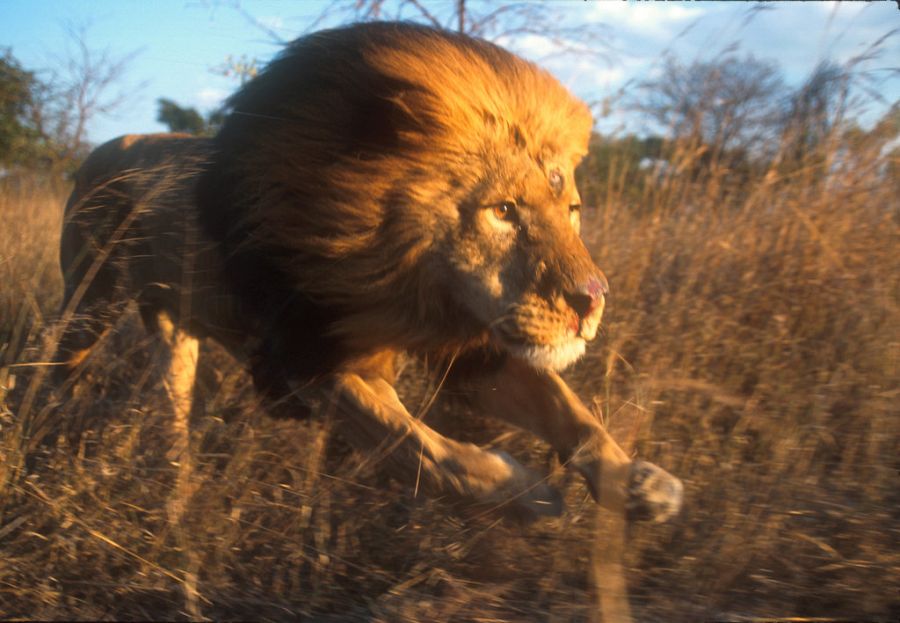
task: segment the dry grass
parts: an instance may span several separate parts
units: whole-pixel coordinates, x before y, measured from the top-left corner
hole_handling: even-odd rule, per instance
[[[22,179],[5,178],[0,181],[0,280],[0,365],[10,362],[26,343],[33,342],[34,332],[55,315],[62,293],[62,285],[58,262],[58,242],[62,216],[62,209],[68,189],[62,184],[56,184],[32,178]]]
[[[700,181],[671,177],[646,192],[641,213],[627,207],[623,189],[612,183],[606,203],[585,217],[586,238],[614,288],[604,336],[567,377],[595,405],[620,441],[686,480],[687,505],[681,518],[666,526],[629,526],[624,559],[636,619],[676,621],[799,616],[897,620],[900,616],[900,412],[900,333],[900,205],[896,188],[877,172],[884,158],[863,148],[838,175],[823,176],[821,166],[761,178],[737,194],[714,169]],[[163,454],[171,415],[140,329],[132,317],[110,336],[74,399],[47,411],[60,418],[87,417],[92,425],[82,448],[46,450],[29,473],[13,470],[23,423],[49,400],[44,389],[29,413],[21,413],[21,398],[33,378],[30,368],[13,368],[19,385],[4,401],[0,453],[7,475],[0,488],[0,614],[5,618],[154,619],[184,617],[184,570],[197,569],[202,612],[211,618],[279,620],[315,615],[317,620],[439,621],[444,620],[591,620],[598,606],[590,566],[596,544],[613,533],[608,517],[599,521],[580,481],[560,471],[546,448],[528,437],[445,408],[428,417],[450,434],[484,443],[504,435],[499,444],[542,469],[567,492],[567,514],[526,528],[463,517],[441,501],[414,499],[409,488],[381,480],[346,447],[327,421],[275,422],[259,414],[247,377],[223,352],[207,344],[194,420],[197,488],[184,519],[190,543],[182,548],[165,519],[176,473]],[[5,187],[0,193],[0,277],[0,343],[7,344],[6,363],[38,359],[41,346],[36,330],[45,326],[60,297],[54,250],[64,193],[46,187]],[[414,373],[405,392],[421,392]]]

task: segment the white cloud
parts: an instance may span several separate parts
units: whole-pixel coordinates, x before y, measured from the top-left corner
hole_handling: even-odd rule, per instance
[[[589,72],[596,84],[603,86],[609,86],[617,84],[623,81],[626,76],[624,70],[621,66],[604,68],[598,68],[593,65],[586,69],[586,73]]]
[[[282,16],[275,15],[277,16],[265,16],[255,19],[259,24],[271,30],[285,30],[284,19]]]
[[[598,89],[606,91],[613,89],[618,86],[627,78],[626,69],[623,65],[618,63],[612,66],[598,63],[597,59],[585,58],[578,58],[574,62],[570,60],[566,62],[565,73],[556,70],[556,75],[565,76],[564,83],[573,90],[584,92]]]
[[[830,0],[812,3],[818,8],[830,16],[836,11],[834,14],[842,18],[849,18],[856,15],[865,8],[867,3],[863,2],[843,2]]]
[[[498,38],[497,42],[500,46],[513,50],[522,56],[535,60],[537,60],[559,51],[559,47],[548,37],[534,34],[526,34],[515,38],[505,37]]]
[[[670,37],[674,34],[673,28],[685,26],[688,21],[702,16],[707,12],[707,8],[694,5],[687,5],[668,2],[664,3],[598,2],[594,4],[592,19],[609,25],[616,29],[624,29],[636,34],[651,37]]]
[[[221,105],[223,101],[229,94],[228,92],[222,89],[213,87],[205,87],[196,93],[195,97],[199,105],[203,108],[212,108]]]
[[[619,85],[626,78],[626,67],[635,64],[629,59],[625,59],[626,63],[618,62],[612,65],[597,58],[570,53],[560,54],[562,47],[550,38],[539,35],[529,34],[512,38],[501,38],[498,43],[524,57],[531,59],[550,71],[570,89],[581,92],[596,89],[609,89]]]

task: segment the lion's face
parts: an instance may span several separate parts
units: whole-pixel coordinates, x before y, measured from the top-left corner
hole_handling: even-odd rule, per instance
[[[301,40],[229,101],[235,109],[216,139],[222,177],[216,188],[233,188],[208,200],[210,206],[232,205],[232,230],[255,228],[245,245],[275,259],[292,289],[322,308],[328,335],[336,336],[346,351],[364,353],[389,343],[408,350],[445,353],[483,343],[486,331],[494,344],[540,368],[561,369],[576,360],[597,331],[608,285],[579,238],[580,199],[574,183],[574,167],[587,150],[592,124],[590,110],[546,72],[488,43],[429,30],[375,25],[314,36]],[[219,223],[223,210],[210,211]]]
[[[580,198],[574,183],[574,163],[548,157],[539,162],[525,152],[501,148],[487,157],[480,178],[469,195],[457,207],[446,255],[453,281],[449,287],[458,292],[458,302],[489,328],[493,341],[503,349],[537,367],[558,370],[568,366],[583,354],[586,342],[595,337],[603,312],[607,283],[603,273],[595,266],[579,236],[581,211]]]

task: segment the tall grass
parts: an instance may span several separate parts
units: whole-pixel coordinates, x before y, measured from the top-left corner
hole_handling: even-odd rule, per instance
[[[58,242],[62,219],[62,207],[67,189],[65,184],[46,180],[38,176],[0,178],[0,296],[0,363],[9,363],[33,335],[33,330],[54,314],[62,293],[58,264]]]
[[[635,618],[667,621],[800,615],[895,620],[900,616],[900,415],[896,406],[900,395],[900,201],[880,147],[861,145],[850,157],[818,159],[788,172],[773,168],[739,186],[731,184],[727,167],[707,166],[699,177],[676,173],[694,154],[675,150],[670,172],[647,184],[638,210],[617,175],[600,205],[584,217],[585,239],[612,284],[604,334],[567,377],[624,445],[685,479],[687,502],[682,516],[669,525],[633,525],[626,530],[625,563]],[[409,487],[382,480],[347,447],[327,417],[307,422],[277,422],[261,415],[246,375],[223,351],[206,344],[193,423],[197,489],[183,519],[199,569],[200,608],[208,617],[289,620],[301,613],[381,620],[589,620],[597,607],[590,571],[595,542],[610,533],[595,530],[594,507],[580,481],[559,469],[546,446],[489,420],[467,416],[449,404],[429,415],[435,425],[458,437],[499,444],[537,467],[568,493],[566,515],[525,528],[467,516],[442,501],[416,499]],[[184,616],[183,553],[165,518],[177,470],[164,458],[171,413],[140,327],[129,317],[107,339],[70,402],[52,406],[59,418],[86,417],[91,425],[81,447],[46,450],[32,471],[11,476],[0,493],[0,613],[6,618],[178,618]],[[54,256],[64,191],[36,184],[4,187],[0,193],[0,309],[4,364],[18,385],[2,402],[0,461],[12,453],[18,404],[31,369],[8,364],[33,361],[60,294]],[[415,369],[404,388],[413,405],[422,387]]]

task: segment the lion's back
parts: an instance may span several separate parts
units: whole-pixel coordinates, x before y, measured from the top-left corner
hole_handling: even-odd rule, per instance
[[[68,291],[74,291],[82,280],[90,279],[91,291],[108,293],[115,290],[125,296],[146,295],[155,291],[173,291],[184,275],[183,261],[193,246],[198,247],[202,242],[197,220],[195,189],[198,179],[210,162],[211,140],[182,134],[123,135],[101,145],[90,154],[76,174],[74,189],[67,203],[60,248],[60,263]],[[211,271],[217,280],[219,271]],[[162,288],[147,284],[165,284]]]

